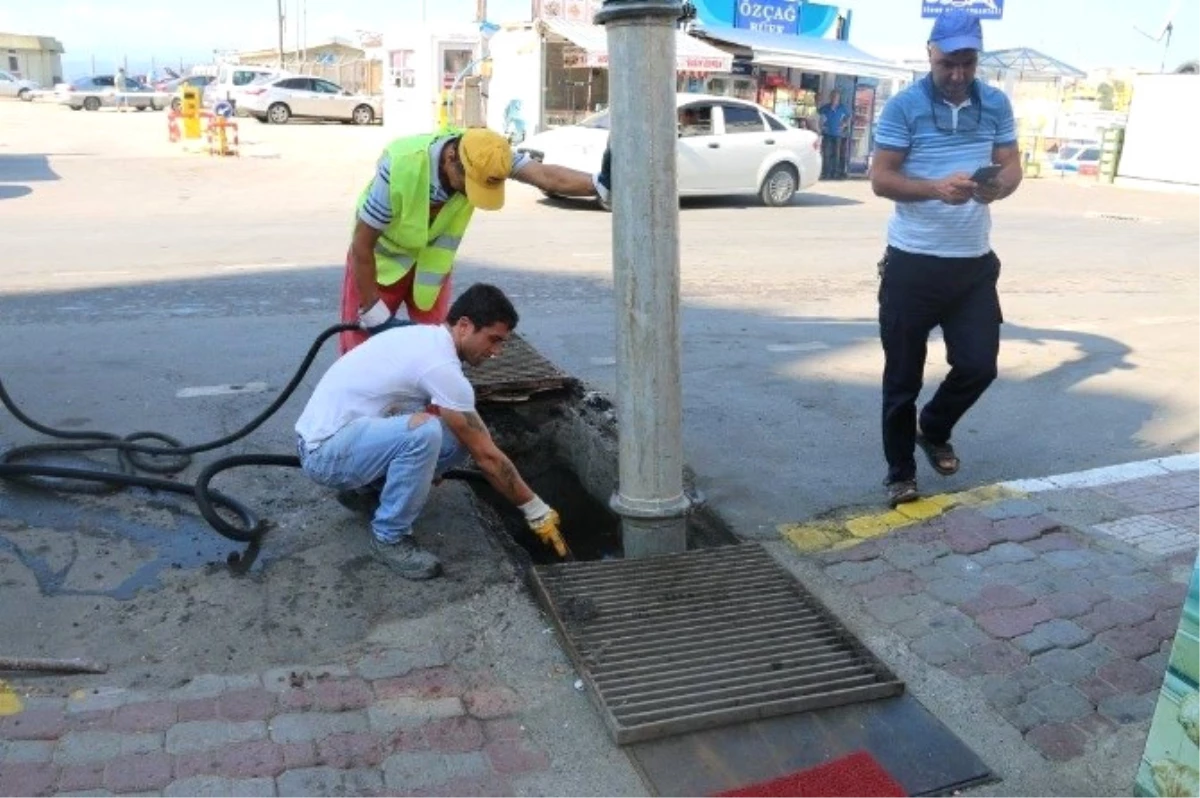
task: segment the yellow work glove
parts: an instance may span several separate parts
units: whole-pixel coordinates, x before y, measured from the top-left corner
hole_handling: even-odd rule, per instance
[[[532,500],[520,506],[530,528],[541,542],[552,547],[560,558],[567,558],[569,551],[559,528],[560,516],[556,511],[535,495]]]

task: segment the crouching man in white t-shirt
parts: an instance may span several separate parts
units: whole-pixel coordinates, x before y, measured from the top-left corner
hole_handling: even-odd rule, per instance
[[[509,299],[495,286],[475,283],[455,300],[444,324],[395,327],[379,332],[338,359],[322,377],[296,425],[299,455],[304,472],[317,483],[342,491],[368,490],[382,484],[372,523],[372,548],[377,557],[407,579],[428,579],[440,573],[438,558],[416,545],[411,527],[424,506],[434,479],[471,456],[494,488],[520,508],[534,533],[562,557],[568,552],[559,530],[559,516],[528,487],[509,458],[497,447],[476,410],[473,387],[463,373],[462,362],[478,365],[499,352],[518,322],[518,315]]]

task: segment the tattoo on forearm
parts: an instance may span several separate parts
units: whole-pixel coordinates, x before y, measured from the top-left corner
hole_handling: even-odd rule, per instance
[[[502,462],[498,471],[498,478],[505,488],[510,494],[514,492],[520,478],[515,466],[506,458]]]
[[[468,412],[463,415],[469,429],[476,432],[482,432],[487,430],[486,426],[478,414],[474,412]]]

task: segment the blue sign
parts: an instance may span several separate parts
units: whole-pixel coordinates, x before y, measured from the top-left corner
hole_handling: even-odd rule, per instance
[[[800,0],[737,0],[734,27],[774,34],[796,35],[799,31],[800,7]]]
[[[984,19],[1001,19],[1003,15],[1004,0],[922,0],[921,11],[922,18],[933,18],[950,9],[960,9]]]

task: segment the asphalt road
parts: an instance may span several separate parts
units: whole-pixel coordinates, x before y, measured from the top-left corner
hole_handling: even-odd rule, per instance
[[[50,421],[81,414],[120,428],[132,423],[121,397],[144,396],[140,410],[196,436],[232,409],[230,403],[174,399],[183,387],[285,378],[317,331],[332,322],[353,202],[383,142],[382,130],[334,125],[267,126],[243,120],[241,159],[186,154],[167,142],[162,114],[76,114],[52,105],[1,104],[0,181],[5,358],[5,382]],[[875,321],[875,272],[889,208],[860,181],[821,184],[784,209],[761,208],[752,200],[706,200],[683,204],[682,280],[685,455],[710,500],[744,536],[773,535],[776,525],[851,505],[877,503],[884,471],[878,436],[880,352]],[[1124,190],[1052,178],[1027,182],[1016,196],[996,206],[994,244],[1004,263],[1002,288],[1005,325],[1000,379],[956,431],[964,469],[949,481],[921,472],[926,486],[950,489],[1189,451],[1197,449],[1197,197]],[[478,215],[461,251],[457,285],[481,279],[500,283],[518,303],[524,335],[560,366],[609,393],[615,382],[609,217],[584,204],[553,203],[516,184],[504,212]],[[930,349],[929,384],[944,374],[943,352],[936,343]]]
[[[230,433],[272,400],[317,334],[334,321],[353,203],[385,141],[379,128],[243,123],[239,159],[190,154],[168,143],[163,114],[76,113],[51,105],[10,102],[0,112],[0,380],[34,419],[66,429],[160,430],[192,443]],[[528,794],[627,794],[638,789],[628,765],[617,766],[593,711],[573,689],[541,616],[524,604],[504,622],[475,607],[515,578],[496,542],[480,531],[466,487],[450,483],[435,491],[417,532],[446,562],[447,577],[427,583],[400,581],[369,559],[365,524],[294,472],[243,468],[220,484],[277,524],[251,578],[235,578],[217,564],[235,547],[212,534],[193,513],[142,492],[62,500],[0,484],[0,604],[0,639],[21,656],[87,656],[113,666],[103,679],[25,680],[21,688],[63,695],[83,683],[166,689],[202,673],[252,673],[278,665],[335,662],[393,621],[464,612],[503,648],[530,660],[488,662],[499,673],[546,680],[543,732],[577,764]],[[742,537],[777,538],[776,525],[882,499],[875,269],[890,208],[860,182],[821,184],[784,209],[733,200],[684,203],[682,278],[685,455],[710,503]],[[994,243],[1005,264],[1002,285],[1005,325],[1000,379],[955,434],[965,468],[950,480],[920,471],[925,487],[944,491],[1197,450],[1198,431],[1197,199],[1043,178],[996,207]],[[609,394],[615,381],[609,216],[583,204],[553,203],[515,184],[504,212],[478,215],[462,249],[456,284],[485,279],[505,287],[522,311],[521,333],[561,367]],[[916,680],[924,697],[1004,768],[1003,794],[1049,794],[1063,769],[1022,759],[984,730],[945,682]],[[316,375],[279,414],[232,450],[290,452],[292,423]],[[0,447],[39,438],[0,412]],[[450,625],[432,633],[453,649],[467,632]],[[929,382],[945,372],[937,344],[930,349]]]

